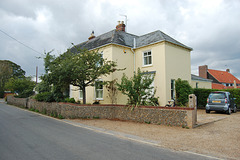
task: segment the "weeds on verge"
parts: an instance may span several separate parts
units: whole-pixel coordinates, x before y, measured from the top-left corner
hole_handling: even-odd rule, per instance
[[[64,119],[64,118],[61,114],[57,114],[57,112],[53,112],[55,113],[50,113],[52,114],[48,115],[49,116],[60,119]],[[38,109],[30,108],[29,111],[31,111],[39,113],[46,115],[47,115],[47,111],[45,107],[43,111],[44,112],[40,112]]]
[[[144,123],[151,124],[151,121],[144,121],[146,122]]]

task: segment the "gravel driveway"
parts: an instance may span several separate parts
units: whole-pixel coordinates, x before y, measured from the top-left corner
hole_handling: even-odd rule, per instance
[[[95,120],[89,120],[77,119],[72,121],[76,122],[81,123],[86,125],[93,126],[110,130],[124,133],[134,135],[159,142],[160,145],[164,147],[176,150],[190,151],[203,154],[217,157],[227,159],[240,159],[240,113],[234,113],[231,115],[222,114],[222,113],[211,112],[211,114],[206,114],[204,110],[198,110],[198,124],[203,124],[198,127],[193,129],[189,129],[178,127],[163,126],[163,125],[146,124],[131,122],[123,121],[103,120],[99,119]],[[210,122],[214,118],[218,120],[215,122],[204,124],[206,122]]]

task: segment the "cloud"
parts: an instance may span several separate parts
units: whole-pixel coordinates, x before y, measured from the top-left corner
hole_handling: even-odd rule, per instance
[[[51,1],[47,0],[36,1],[26,0],[9,0],[0,2],[0,29],[27,45],[42,53],[54,49],[53,53],[57,55],[64,52],[67,48],[71,47],[71,43],[77,44],[87,40],[93,29],[96,36],[114,29],[118,20],[125,20],[125,17],[120,15],[127,15],[127,32],[138,35],[142,35],[156,30],[160,30],[186,45],[193,48],[192,55],[192,73],[197,74],[198,65],[208,64],[209,68],[225,70],[226,68],[230,68],[232,73],[240,79],[239,65],[240,63],[240,41],[239,37],[240,33],[240,10],[240,2],[236,0],[227,1],[223,0],[203,0],[199,1],[185,0],[181,1],[177,0],[135,0],[131,1],[127,0],[123,0],[119,1],[115,0],[85,0],[81,1],[77,0],[72,0],[67,2],[63,0],[55,0]],[[8,59],[22,66],[28,75],[35,75],[35,66],[39,66],[40,73],[43,73],[43,61],[36,58],[39,54],[23,46],[0,32],[0,59]]]

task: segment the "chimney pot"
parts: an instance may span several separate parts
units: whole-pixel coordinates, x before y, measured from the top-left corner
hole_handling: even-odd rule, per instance
[[[125,26],[124,21],[118,21],[118,25],[116,26],[116,30],[119,31],[124,31],[125,33],[125,29],[126,25]]]
[[[95,39],[94,32],[93,30],[89,38],[87,39],[89,40],[93,39],[94,37]]]

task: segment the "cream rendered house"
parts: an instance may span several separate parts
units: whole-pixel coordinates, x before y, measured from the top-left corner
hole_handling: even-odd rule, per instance
[[[159,30],[140,36],[135,35],[125,32],[125,25],[123,22],[119,22],[115,29],[96,37],[92,34],[89,38],[89,40],[77,45],[77,47],[84,48],[91,50],[97,50],[103,54],[103,58],[117,62],[118,68],[127,68],[123,71],[115,72],[106,77],[99,77],[96,83],[95,87],[87,87],[86,92],[87,102],[92,104],[95,100],[99,100],[101,104],[111,104],[111,101],[109,97],[108,92],[105,87],[101,85],[101,81],[117,79],[119,83],[124,72],[128,77],[132,77],[134,72],[139,68],[143,71],[147,71],[151,74],[155,75],[154,83],[152,84],[156,89],[155,97],[159,97],[159,104],[163,106],[170,100],[175,97],[175,91],[174,84],[176,79],[180,78],[189,81],[191,84],[191,61],[190,56],[191,48],[177,41]],[[76,101],[82,99],[82,93],[74,86],[70,86],[70,97],[74,97]],[[127,96],[123,95],[118,91],[116,104],[127,104]]]
[[[191,87],[194,88],[199,88],[212,89],[212,80],[203,78],[192,74],[191,77]]]

